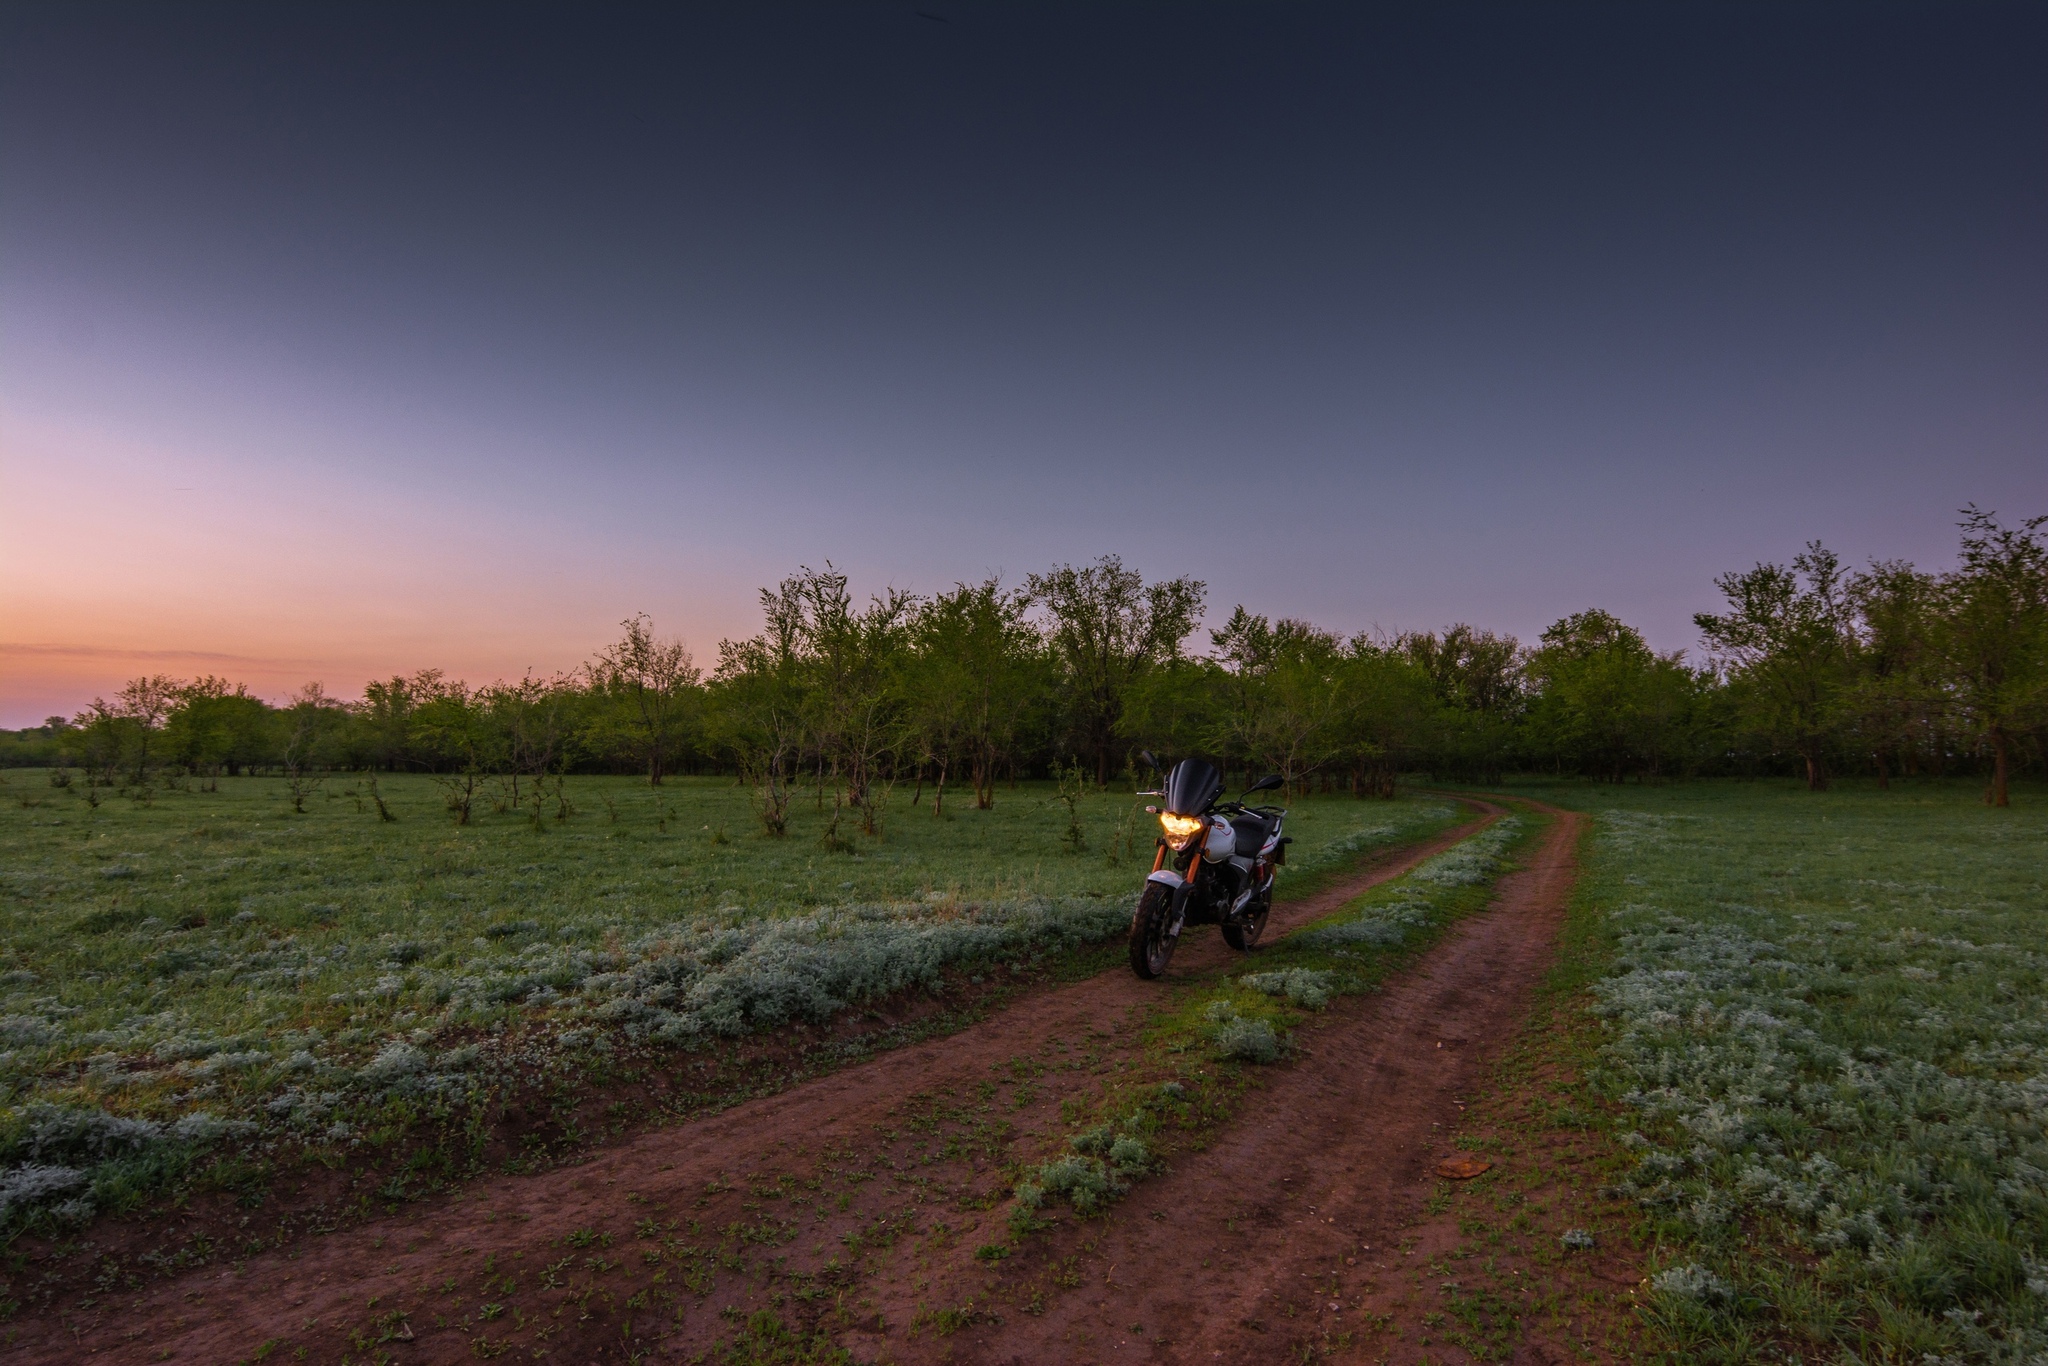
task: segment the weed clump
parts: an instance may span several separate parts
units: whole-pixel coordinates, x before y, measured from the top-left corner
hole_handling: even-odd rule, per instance
[[[1012,1217],[1012,1228],[1021,1233],[1036,1223],[1030,1216],[1052,1199],[1064,1199],[1078,1214],[1091,1215],[1128,1191],[1131,1182],[1151,1168],[1150,1149],[1134,1131],[1147,1126],[1150,1119],[1141,1112],[1128,1117],[1121,1126],[1102,1125],[1069,1139],[1074,1151],[1044,1163],[1015,1187],[1017,1208]]]
[[[1733,1287],[1699,1263],[1687,1263],[1666,1269],[1650,1279],[1652,1287],[1659,1295],[1706,1304],[1722,1304],[1733,1298]]]
[[[1333,985],[1333,973],[1313,969],[1297,968],[1278,971],[1248,974],[1238,979],[1241,985],[1264,994],[1283,997],[1293,1004],[1306,1009],[1321,1010],[1327,1006]]]
[[[1204,1015],[1210,1026],[1210,1039],[1221,1058],[1263,1065],[1278,1062],[1286,1052],[1284,1042],[1267,1020],[1241,1016],[1230,1001],[1213,1002]]]
[[[1267,1021],[1238,1018],[1227,1022],[1218,1029],[1214,1037],[1219,1052],[1224,1058],[1259,1064],[1269,1064],[1279,1061],[1283,1053],[1282,1042]]]
[[[41,1206],[54,1205],[63,1197],[72,1197],[88,1184],[87,1173],[74,1168],[53,1164],[27,1163],[0,1174],[0,1218],[17,1211],[28,1211]]]

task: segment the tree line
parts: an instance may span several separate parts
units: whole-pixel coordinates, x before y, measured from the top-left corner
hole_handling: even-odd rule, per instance
[[[795,792],[806,787],[872,834],[890,794],[905,786],[939,813],[950,795],[987,809],[1004,783],[1053,774],[1101,785],[1136,774],[1136,753],[1203,754],[1234,770],[1280,773],[1289,786],[1389,796],[1400,774],[1495,780],[1517,770],[1623,780],[1796,773],[1818,790],[1836,776],[1982,775],[1989,802],[2007,804],[2012,775],[2041,764],[2048,720],[2048,516],[2011,526],[1965,508],[1955,567],[1935,573],[1890,560],[1851,570],[1817,541],[1791,559],[1721,576],[1722,610],[1695,617],[1706,648],[1697,662],[1651,649],[1637,630],[1597,608],[1561,618],[1530,645],[1461,623],[1439,632],[1349,635],[1236,608],[1193,650],[1207,589],[1191,577],[1148,582],[1114,556],[1031,575],[1014,589],[994,578],[926,596],[893,589],[857,603],[842,572],[805,568],[761,593],[762,631],[721,645],[708,670],[641,616],[576,672],[475,687],[432,670],[370,684],[358,700],[333,699],[316,684],[275,706],[222,679],[139,678],[71,718],[0,737],[0,763],[77,767],[91,788],[199,781],[260,769],[285,776],[295,801],[335,770],[433,773],[461,822],[486,786],[537,813],[569,773],[725,773],[747,786],[764,833],[783,834]]]

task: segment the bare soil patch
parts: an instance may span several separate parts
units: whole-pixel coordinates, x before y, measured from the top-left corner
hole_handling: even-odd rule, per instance
[[[1635,1308],[1642,1281],[1639,1212],[1601,1191],[1626,1169],[1625,1155],[1573,1104],[1585,1104],[1571,1065],[1548,1056],[1543,1037],[1524,1035],[1465,1112],[1447,1144],[1485,1157],[1491,1167],[1473,1179],[1438,1180],[1420,1213],[1392,1242],[1356,1255],[1374,1271],[1361,1307],[1372,1321],[1370,1359],[1394,1362],[1510,1362],[1530,1366],[1637,1361],[1646,1356]]]
[[[7,1359],[28,1362],[187,1360],[452,1361],[511,1354],[561,1361],[743,1359],[909,1358],[974,1349],[1002,1311],[951,1290],[989,1281],[980,1253],[1002,1240],[1006,1169],[1019,1155],[1060,1140],[1070,1106],[1142,1064],[1136,1030],[1158,989],[1117,971],[1031,994],[982,1022],[708,1116],[631,1137],[577,1165],[539,1174],[481,1179],[459,1194],[225,1266],[215,1265],[136,1290],[112,1287],[7,1326]],[[1273,934],[1317,918],[1466,836],[1500,811],[1389,856],[1275,910]],[[1181,946],[1175,976],[1213,972],[1239,960],[1204,932]],[[1126,1227],[1151,1191],[1184,1184],[1176,1175],[1148,1184],[1111,1218],[1055,1231],[1052,1242]],[[1314,1059],[1276,1074],[1278,1084],[1326,1070]]]

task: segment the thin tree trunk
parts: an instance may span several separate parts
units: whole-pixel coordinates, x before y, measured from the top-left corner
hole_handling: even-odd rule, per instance
[[[2002,730],[1992,730],[1990,737],[1993,746],[1994,762],[1991,782],[1985,798],[1989,805],[1999,808],[2009,808],[2008,776],[2009,772],[2009,741]]]

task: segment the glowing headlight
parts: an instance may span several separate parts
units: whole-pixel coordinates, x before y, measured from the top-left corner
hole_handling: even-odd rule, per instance
[[[1161,812],[1160,819],[1166,840],[1176,850],[1181,849],[1205,830],[1207,822],[1200,818],[1177,815],[1169,812]]]

